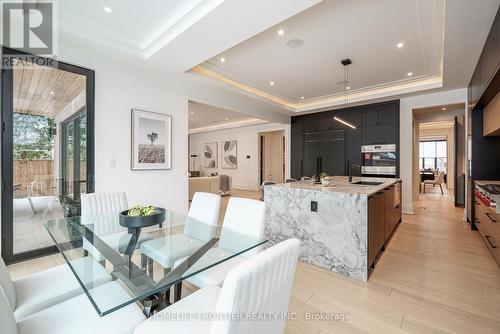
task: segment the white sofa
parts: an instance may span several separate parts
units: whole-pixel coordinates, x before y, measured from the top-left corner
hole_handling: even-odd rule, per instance
[[[192,200],[193,196],[195,192],[204,192],[218,194],[219,192],[219,179],[218,175],[213,177],[189,177],[189,200]]]
[[[225,193],[220,192],[220,180],[219,176],[211,176],[209,177],[189,177],[189,200],[191,201],[195,192],[205,192],[224,195],[230,195],[232,187],[232,179],[229,175],[229,192],[223,192]]]

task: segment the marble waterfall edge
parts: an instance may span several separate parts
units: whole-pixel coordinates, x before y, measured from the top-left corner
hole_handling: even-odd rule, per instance
[[[323,192],[300,188],[288,188],[276,186],[271,186],[265,188],[266,216],[266,236],[272,245],[290,238],[297,238],[301,241],[300,260],[346,276],[367,282],[368,271],[367,264],[367,240],[368,236],[367,195],[363,194],[336,192]],[[319,204],[317,212],[311,212],[311,201],[315,201]]]

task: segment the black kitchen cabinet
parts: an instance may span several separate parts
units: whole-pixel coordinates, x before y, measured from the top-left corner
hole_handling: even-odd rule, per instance
[[[500,78],[498,75],[498,71],[500,63],[500,10],[498,10],[490,31],[475,69],[468,87],[469,99],[469,106],[470,110],[477,108],[483,108],[493,99],[497,92],[500,85]]]
[[[358,128],[362,125],[362,108],[353,108],[355,109],[350,109],[342,113],[338,113],[340,114],[335,116],[340,117],[342,118],[342,119]]]
[[[396,130],[394,125],[388,124],[384,124],[386,125],[365,126],[362,129],[362,145],[388,144],[392,144],[396,143]]]
[[[382,104],[368,106],[363,108],[362,115],[362,126],[368,126],[387,125],[396,123],[396,107],[394,103],[388,103]]]
[[[379,121],[378,114],[378,109],[377,105],[371,105],[373,106],[368,106],[363,108],[362,111],[362,125],[365,126],[374,126],[378,125]]]
[[[384,103],[381,104],[364,107],[362,113],[362,145],[387,144],[392,144],[396,143],[396,134],[397,112],[398,108],[396,103]]]
[[[396,123],[396,117],[397,119],[396,110],[396,105],[393,103],[389,103],[387,104],[380,104],[377,106],[378,112],[378,119],[379,125],[392,125]]]
[[[399,129],[399,100],[375,104],[352,107],[348,109],[343,109],[296,116],[292,116],[291,147],[291,176],[299,179],[303,176],[310,176],[316,174],[316,159],[318,155],[323,157],[323,170],[331,175],[347,175],[348,171],[347,161],[357,165],[361,165],[361,145],[369,145],[387,143],[399,145],[398,135]],[[336,116],[357,128],[355,130],[335,120]],[[353,167],[353,175],[359,175],[360,171]],[[338,138],[340,132],[342,139]]]
[[[320,132],[306,133],[304,141],[304,175],[311,176],[317,173],[317,158],[322,157],[322,170],[330,175],[345,175],[345,130],[331,130]]]

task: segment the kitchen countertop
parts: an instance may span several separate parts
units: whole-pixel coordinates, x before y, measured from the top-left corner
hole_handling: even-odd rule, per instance
[[[500,185],[500,181],[486,180],[475,180],[473,181],[477,184],[484,185],[489,184]]]
[[[334,176],[330,181],[330,186],[317,185],[310,181],[302,181],[265,186],[268,187],[278,187],[292,189],[303,189],[322,192],[334,192],[366,195],[368,196],[378,192],[391,185],[402,180],[398,178],[385,178],[363,177],[353,177],[353,182],[361,181],[378,182],[384,182],[379,185],[356,185],[348,182],[348,176]]]

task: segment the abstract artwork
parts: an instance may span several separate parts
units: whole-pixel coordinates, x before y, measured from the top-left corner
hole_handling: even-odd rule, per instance
[[[207,168],[217,168],[218,156],[218,147],[217,142],[212,142],[210,143],[206,143],[204,147],[204,167]]]
[[[134,109],[132,109],[132,156],[131,167],[133,170],[162,169],[171,169],[171,116],[169,115],[156,113]]]
[[[222,168],[235,169],[237,168],[237,141],[224,141],[221,143],[222,155],[221,166]]]

